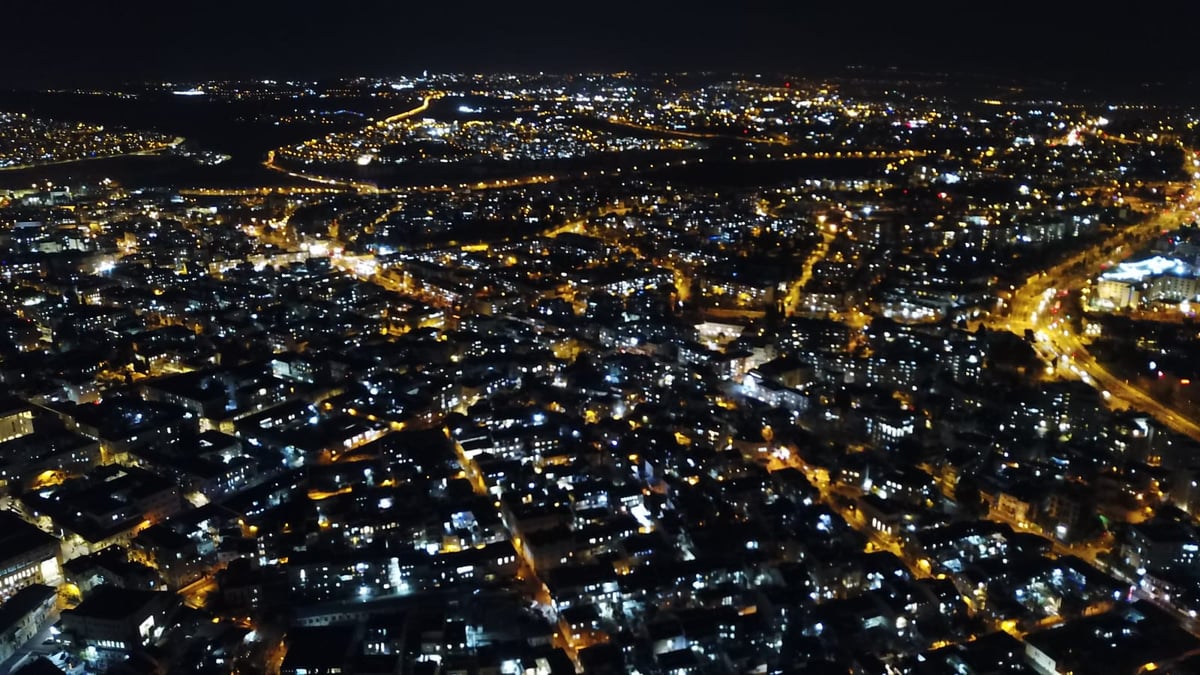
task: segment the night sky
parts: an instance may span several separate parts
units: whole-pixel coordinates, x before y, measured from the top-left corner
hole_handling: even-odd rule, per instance
[[[8,0],[1,11],[0,42],[6,54],[0,85],[23,86],[112,83],[150,79],[195,79],[225,77],[325,77],[362,74],[380,75],[430,71],[734,70],[825,73],[850,65],[997,74],[1095,82],[1189,81],[1193,75],[1200,10],[1195,3],[1133,3],[1117,16],[1096,8],[1064,8],[1060,2],[892,2],[888,3],[730,0],[693,2],[659,0],[468,2],[453,1],[257,0],[194,2]]]

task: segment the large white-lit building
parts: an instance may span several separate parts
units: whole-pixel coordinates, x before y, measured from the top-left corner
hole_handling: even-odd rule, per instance
[[[23,588],[36,584],[56,585],[62,582],[61,547],[59,540],[11,513],[0,511],[0,599],[6,598]]]
[[[1133,281],[1101,278],[1097,284],[1093,302],[1095,306],[1104,308],[1121,309],[1136,306],[1140,300],[1141,295]]]
[[[4,442],[25,436],[33,432],[33,416],[30,407],[9,402],[9,405],[0,402],[0,442]]]
[[[1090,304],[1099,309],[1123,309],[1137,306],[1142,302],[1166,302],[1177,303],[1196,300],[1200,291],[1200,281],[1197,277],[1197,270],[1194,265],[1174,257],[1156,256],[1151,258],[1122,262],[1100,275],[1095,286],[1095,293]]]

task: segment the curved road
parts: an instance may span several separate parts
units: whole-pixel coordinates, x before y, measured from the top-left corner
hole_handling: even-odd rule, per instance
[[[335,178],[327,176],[293,171],[280,166],[276,161],[276,150],[270,150],[262,165],[272,170],[280,172],[292,177],[325,185],[342,187],[352,189],[361,192],[379,192],[378,187],[370,183]],[[443,94],[439,92],[434,92],[424,97],[421,104],[413,108],[375,122],[373,126],[382,127],[425,112],[434,100],[441,98]]]
[[[1060,289],[1078,289],[1093,274],[1098,264],[1129,251],[1135,251],[1162,233],[1199,218],[1195,200],[1200,194],[1200,174],[1194,174],[1195,178],[1178,204],[1158,216],[1120,231],[1042,272],[1031,276],[1012,293],[1010,317],[991,317],[984,323],[995,329],[1005,329],[1021,334],[1027,329],[1034,331],[1038,353],[1047,361],[1048,375],[1079,379],[1101,391],[1105,399],[1114,407],[1135,408],[1151,415],[1167,428],[1200,442],[1200,424],[1186,415],[1161,403],[1141,389],[1110,373],[1087,351],[1085,342],[1071,330],[1070,323],[1048,310]],[[1187,172],[1192,173],[1194,155],[1187,151],[1185,160]]]

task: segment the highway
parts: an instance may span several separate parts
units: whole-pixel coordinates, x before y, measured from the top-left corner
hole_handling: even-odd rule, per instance
[[[409,110],[404,111],[386,118],[375,123],[375,126],[383,127],[422,113],[428,110],[432,102],[444,96],[443,92],[432,92],[424,97],[421,104]]]
[[[1079,379],[1099,390],[1109,406],[1117,409],[1132,408],[1148,413],[1169,429],[1200,441],[1200,423],[1158,401],[1141,389],[1112,374],[1088,352],[1086,341],[1073,331],[1071,324],[1056,308],[1060,291],[1078,290],[1098,272],[1101,263],[1118,259],[1138,250],[1163,232],[1175,229],[1200,217],[1195,201],[1200,192],[1200,173],[1196,175],[1179,201],[1164,212],[1143,222],[1116,232],[1048,269],[1028,277],[1021,286],[1013,290],[1007,317],[992,313],[983,323],[993,329],[1010,330],[1022,336],[1027,329],[1035,334],[1035,349],[1047,364],[1047,377]],[[1193,155],[1188,152],[1186,162],[1189,173],[1193,170]]]
[[[222,188],[188,188],[179,190],[179,194],[185,196],[249,197],[264,196],[273,194],[280,195],[306,195],[339,194],[346,191],[342,188],[336,186],[330,187],[280,187]]]

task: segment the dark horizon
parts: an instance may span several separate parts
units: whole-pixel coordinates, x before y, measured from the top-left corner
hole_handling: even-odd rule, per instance
[[[695,71],[830,74],[852,66],[984,75],[1095,85],[1139,86],[1143,83],[1189,84],[1191,80],[1188,33],[1197,9],[1163,9],[1143,17],[1113,17],[1070,9],[1012,3],[996,8],[864,8],[860,5],[801,7],[797,3],[761,2],[750,8],[680,11],[661,6],[618,1],[604,4],[605,12],[533,1],[515,9],[475,3],[402,7],[380,2],[348,3],[333,12],[320,2],[259,2],[247,7],[228,2],[168,6],[136,0],[126,3],[100,2],[67,7],[30,3],[8,9],[10,67],[0,73],[0,86],[15,88],[93,85],[104,86],[138,81],[233,79],[317,79],[433,72],[674,72]]]

